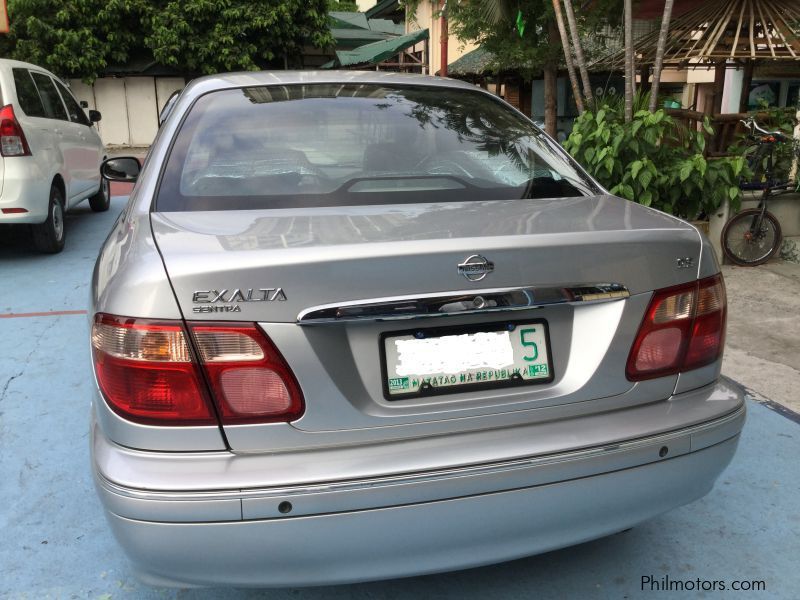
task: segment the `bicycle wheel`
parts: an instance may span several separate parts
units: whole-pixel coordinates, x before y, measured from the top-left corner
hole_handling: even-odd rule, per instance
[[[780,225],[776,218],[766,210],[757,231],[753,230],[760,213],[760,209],[749,209],[740,212],[728,221],[722,231],[722,246],[725,256],[733,263],[742,266],[754,266],[762,264],[771,258],[779,249],[782,237]]]

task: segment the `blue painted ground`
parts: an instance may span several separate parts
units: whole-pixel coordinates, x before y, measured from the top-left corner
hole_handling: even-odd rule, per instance
[[[106,525],[90,479],[87,429],[90,386],[86,315],[0,319],[0,591],[0,598],[194,598],[345,599],[451,598],[468,599],[505,598],[796,598],[800,597],[800,471],[800,425],[753,401],[738,454],[708,497],[624,533],[568,549],[500,565],[449,574],[358,585],[298,590],[249,591],[229,590],[164,590],[138,584]],[[110,213],[98,215],[83,207],[67,217],[68,248],[59,256],[41,256],[22,246],[25,240],[0,229],[0,314],[86,309],[91,271],[96,253],[125,199],[115,197]],[[666,576],[678,580],[765,581],[766,592],[660,592],[640,589],[643,575],[659,580]],[[209,552],[224,552],[225,548],[209,548]]]

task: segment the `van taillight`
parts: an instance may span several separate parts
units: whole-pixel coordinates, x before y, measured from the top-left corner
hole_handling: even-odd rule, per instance
[[[720,274],[699,281],[656,291],[648,307],[632,347],[626,366],[626,377],[632,381],[639,381],[696,369],[714,362],[720,358],[723,352],[726,320],[726,299],[724,283]]]
[[[285,361],[274,346],[256,325],[247,323],[190,323],[191,338],[181,321],[154,321],[97,314],[92,331],[92,348],[96,374],[101,391],[112,409],[125,418],[140,423],[158,425],[209,425],[218,423],[217,414],[225,424],[291,421],[300,417],[304,409],[303,398],[297,382]]]
[[[31,154],[28,144],[21,126],[14,115],[13,105],[5,105],[0,110],[0,152],[4,157],[23,156],[30,156]]]

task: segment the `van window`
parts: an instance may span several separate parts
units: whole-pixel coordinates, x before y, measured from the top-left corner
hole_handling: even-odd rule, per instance
[[[87,126],[91,126],[91,123],[82,108],[65,86],[62,85],[59,81],[55,81],[57,87],[65,104],[71,121]]]
[[[44,106],[45,117],[67,121],[69,120],[64,106],[52,80],[49,76],[38,72],[30,72],[33,78]]]
[[[22,110],[27,116],[38,117],[45,117],[45,111],[40,96],[28,70],[20,68],[13,68],[12,71],[19,105]]]

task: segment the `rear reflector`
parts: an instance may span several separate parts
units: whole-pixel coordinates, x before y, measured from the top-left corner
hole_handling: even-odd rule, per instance
[[[119,415],[134,422],[156,425],[217,425],[219,416],[223,424],[285,422],[298,419],[304,413],[304,401],[298,384],[287,363],[267,337],[254,323],[189,323],[190,336],[181,321],[154,321],[97,314],[92,329],[92,352],[99,386],[110,407]],[[193,340],[199,360],[195,359],[191,346]]]
[[[223,424],[286,422],[298,419],[304,413],[304,401],[298,384],[287,363],[267,337],[255,324],[243,323],[227,324],[189,323],[189,328],[196,344],[216,402]]]
[[[180,323],[143,320],[97,314],[92,330],[92,348],[95,371],[99,386],[110,407],[121,416],[129,420],[144,424],[175,426],[184,425],[217,425],[217,420],[209,402],[198,366],[192,359],[184,330]]]
[[[28,144],[22,129],[14,114],[13,105],[8,104],[0,108],[0,152],[4,157],[21,156],[30,156],[31,154]]]
[[[21,214],[30,212],[26,209],[22,208],[5,208],[1,209],[3,214]]]
[[[722,356],[726,318],[726,301],[724,285],[721,274],[692,283],[656,291],[648,307],[632,347],[626,367],[627,378],[632,381],[639,381],[696,369],[714,362]]]

